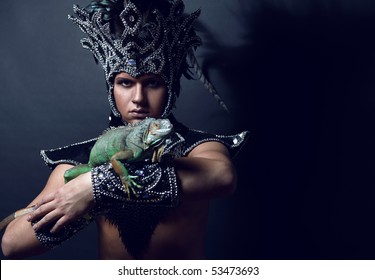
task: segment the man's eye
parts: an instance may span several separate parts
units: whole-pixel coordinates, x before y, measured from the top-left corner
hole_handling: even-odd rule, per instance
[[[149,80],[146,82],[146,86],[152,88],[157,88],[161,86],[161,82],[157,80]]]
[[[122,80],[118,80],[117,83],[122,86],[124,87],[128,87],[132,86],[132,81],[125,79],[120,79]]]

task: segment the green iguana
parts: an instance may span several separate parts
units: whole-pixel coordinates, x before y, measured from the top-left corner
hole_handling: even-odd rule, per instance
[[[89,160],[87,164],[78,165],[66,171],[64,175],[65,183],[84,173],[88,172],[94,167],[110,162],[114,170],[119,176],[124,186],[126,192],[130,197],[130,191],[137,196],[135,188],[143,188],[133,180],[138,176],[129,175],[122,161],[129,163],[149,159],[154,162],[159,161],[164,149],[164,143],[167,137],[172,133],[173,127],[168,119],[163,119],[147,118],[134,125],[123,126],[107,130],[97,140],[90,153]],[[25,214],[32,212],[35,208],[35,205],[19,210],[9,216],[0,222],[0,231],[4,228],[14,219]]]
[[[129,175],[126,168],[121,162],[121,160],[129,163],[146,159],[150,159],[154,162],[159,160],[164,148],[163,143],[166,138],[171,134],[173,126],[168,119],[161,119],[147,118],[135,125],[124,126],[108,130],[97,140],[91,151],[88,164],[80,165],[74,167],[66,171],[64,175],[65,181],[67,182],[84,173],[90,171],[93,167],[101,165],[105,163],[111,162],[113,169],[119,176],[124,186],[126,194],[130,195],[130,190],[136,195],[134,188],[141,188],[133,179],[137,177]]]

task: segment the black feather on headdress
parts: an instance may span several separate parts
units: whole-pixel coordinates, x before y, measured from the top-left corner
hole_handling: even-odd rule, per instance
[[[141,13],[145,14],[149,11],[155,8],[157,9],[164,15],[168,14],[173,1],[167,0],[108,0],[94,0],[84,9],[90,14],[100,11],[103,15],[103,19],[106,21],[110,21],[118,16],[121,12],[126,4],[130,2],[134,3],[141,12]]]
[[[103,16],[103,20],[108,21],[110,21],[123,10],[123,5],[118,4],[123,2],[122,1],[114,0],[94,0],[90,2],[90,3],[85,9],[88,13],[92,15],[96,12],[101,12]]]

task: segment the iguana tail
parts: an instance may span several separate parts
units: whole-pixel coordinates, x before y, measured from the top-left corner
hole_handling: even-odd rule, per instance
[[[69,169],[64,173],[64,177],[65,183],[66,183],[72,180],[80,175],[85,173],[91,171],[91,167],[90,166],[86,164],[81,164],[83,165],[78,165]]]
[[[32,206],[18,210],[5,218],[0,222],[0,232],[7,227],[8,224],[16,218],[22,216],[31,212],[35,210],[37,206],[35,205]]]

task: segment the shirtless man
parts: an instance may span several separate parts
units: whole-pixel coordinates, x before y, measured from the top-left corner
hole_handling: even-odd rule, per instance
[[[187,143],[181,156],[172,160],[179,191],[179,205],[169,209],[156,226],[150,238],[149,244],[139,257],[145,259],[203,259],[205,232],[207,223],[209,199],[229,195],[236,189],[236,172],[230,159],[232,151],[245,141],[246,132],[235,136],[222,137],[186,129],[187,133],[182,135]],[[2,249],[5,256],[11,258],[25,258],[48,251],[50,238],[41,237],[46,227],[50,233],[58,235],[68,225],[82,217],[100,204],[96,194],[102,186],[96,186],[93,182],[93,171],[83,174],[65,184],[63,173],[73,165],[56,160],[56,164],[44,189],[29,205],[39,205],[34,212],[16,219],[8,225],[2,240]],[[174,81],[170,81],[163,71],[146,71],[135,73],[130,62],[125,68],[106,73],[113,115],[124,124],[134,124],[147,117],[171,117],[170,112],[176,93],[172,85]],[[99,239],[99,253],[101,259],[133,259],[119,234],[118,226],[108,221],[105,215],[97,215],[95,219],[97,224]],[[130,10],[137,8],[129,1],[119,3]],[[134,17],[137,13],[129,13],[129,23],[136,21]],[[182,74],[177,74],[178,81]],[[54,160],[48,158],[49,164]],[[100,61],[101,57],[95,56]]]

